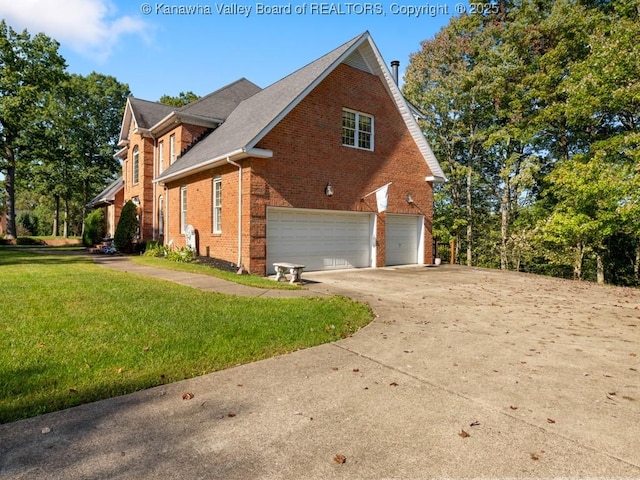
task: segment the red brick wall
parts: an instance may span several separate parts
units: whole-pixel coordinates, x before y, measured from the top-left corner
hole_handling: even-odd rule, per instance
[[[251,272],[264,275],[266,271],[266,208],[272,206],[336,210],[377,211],[375,194],[361,200],[363,196],[390,182],[388,212],[425,215],[426,220],[425,263],[431,263],[431,248],[432,186],[424,181],[431,173],[382,83],[377,77],[342,64],[335,70],[258,143],[257,147],[272,150],[273,159],[247,159],[240,162],[243,167],[242,262]],[[199,252],[204,255],[208,246],[211,256],[235,263],[238,258],[238,219],[237,215],[238,169],[231,164],[168,184],[168,217],[166,221],[166,242],[173,240],[175,246],[184,246],[184,235],[180,234],[180,186],[187,183],[188,221],[198,230]],[[344,107],[374,116],[374,152],[342,146],[342,113]],[[212,178],[218,174],[222,176],[223,200],[223,234],[212,234]],[[378,214],[377,266],[385,265],[384,225],[386,214]],[[323,191],[330,181],[336,193],[328,198]],[[404,198],[411,190],[415,205],[408,205]],[[168,156],[168,136],[164,149]]]
[[[363,196],[390,182],[388,213],[423,214],[428,220],[425,238],[425,263],[431,263],[431,250],[432,186],[424,181],[431,173],[382,82],[375,76],[345,65],[340,65],[275,127],[257,146],[274,151],[273,159],[252,161],[252,189],[254,196],[251,213],[253,242],[250,265],[252,271],[264,273],[266,266],[266,206],[276,206],[336,210],[377,211],[375,195],[368,196],[362,201]],[[343,107],[374,116],[374,151],[368,151],[342,145],[342,117]],[[377,265],[385,265],[384,221],[385,213],[378,215]],[[328,197],[323,193],[328,182],[334,187],[334,196]],[[404,199],[410,190],[415,204],[410,206]]]

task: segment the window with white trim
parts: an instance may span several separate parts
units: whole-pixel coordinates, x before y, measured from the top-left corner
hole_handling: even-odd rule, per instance
[[[164,199],[162,195],[158,197],[158,234],[160,235],[164,235]]]
[[[169,144],[170,142],[169,148],[170,160],[170,164],[174,163],[176,159],[175,150],[175,134],[172,134],[169,139]]]
[[[164,170],[164,143],[165,142],[161,141],[158,144],[158,174],[161,174]]]
[[[213,204],[212,208],[213,214],[213,233],[222,233],[222,181],[221,176],[217,175],[213,180]]]
[[[181,234],[185,234],[187,223],[187,189],[186,185],[183,185],[180,190],[180,228]]]
[[[373,150],[374,140],[374,117],[363,113],[347,109],[343,109],[343,124],[342,145],[368,150]]]
[[[133,166],[132,179],[132,183],[135,184],[139,183],[139,149],[137,145],[136,145],[133,150]]]

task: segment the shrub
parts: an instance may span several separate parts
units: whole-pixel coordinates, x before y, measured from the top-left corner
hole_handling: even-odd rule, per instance
[[[38,218],[34,215],[29,212],[22,212],[17,216],[16,220],[18,235],[22,235],[26,236],[33,235],[38,235]]]
[[[103,209],[98,209],[91,212],[87,217],[85,223],[85,231],[83,237],[83,242],[85,246],[95,245],[101,242],[106,233],[106,221]]]
[[[151,241],[146,244],[146,248],[144,252],[144,256],[159,257],[166,257],[168,254],[168,247],[165,246],[156,241]]]
[[[120,219],[116,228],[114,239],[114,244],[117,250],[124,253],[131,253],[133,250],[133,241],[138,233],[139,223],[137,216],[137,210],[135,204],[131,201],[127,201],[124,206],[121,213]]]
[[[169,250],[166,257],[167,259],[175,262],[184,263],[188,263],[193,261],[194,257],[194,253],[191,249],[184,247],[180,247],[180,248]]]

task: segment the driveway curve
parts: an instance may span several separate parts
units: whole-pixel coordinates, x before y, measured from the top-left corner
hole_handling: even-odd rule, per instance
[[[305,273],[309,294],[343,294],[370,303],[377,315],[376,320],[348,339],[181,382],[0,426],[0,478],[206,478],[247,479],[354,478],[358,479],[507,477],[516,478],[599,477],[640,478],[640,295],[636,289],[606,287],[537,276],[446,265],[438,268],[410,267]],[[185,391],[194,396],[183,400]]]

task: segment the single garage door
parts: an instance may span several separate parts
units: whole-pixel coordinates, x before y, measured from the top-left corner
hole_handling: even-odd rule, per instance
[[[421,241],[421,233],[420,216],[408,215],[394,215],[388,214],[386,218],[386,265],[394,265],[413,264],[420,263],[418,260]]]
[[[371,265],[371,256],[370,249],[372,230],[370,213],[342,213],[304,209],[289,209],[269,208],[267,212],[267,271],[274,274],[273,262],[286,262],[304,264],[307,271],[366,267]]]

